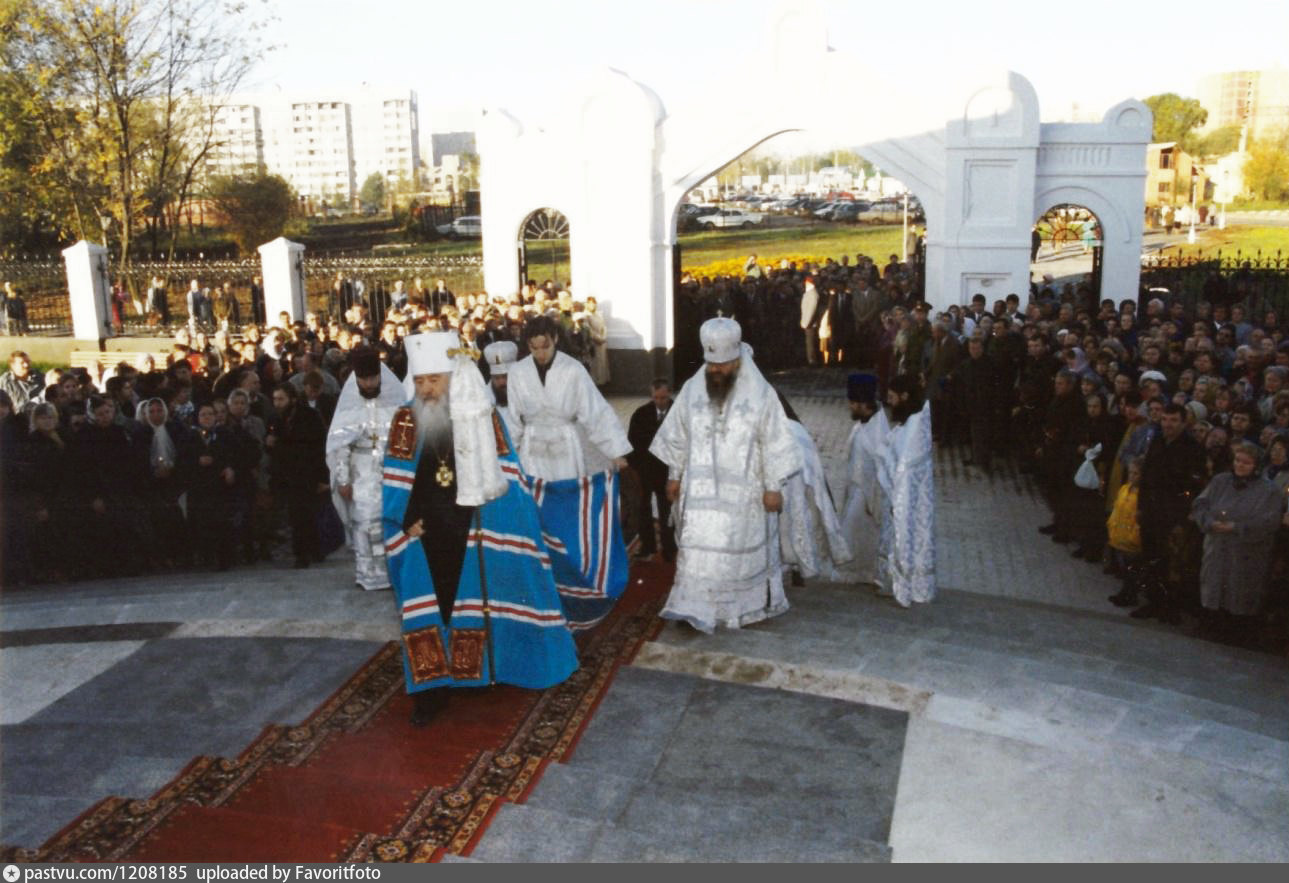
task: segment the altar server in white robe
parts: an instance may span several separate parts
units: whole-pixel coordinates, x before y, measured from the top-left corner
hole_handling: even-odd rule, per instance
[[[780,518],[780,547],[783,566],[795,572],[793,585],[800,585],[799,577],[839,581],[838,567],[851,561],[852,552],[839,522],[818,449],[812,438],[787,401],[780,395],[780,400],[789,419],[789,426],[802,456],[803,469],[789,478],[784,488],[783,511]]]
[[[777,395],[753,362],[750,347],[741,344],[741,327],[731,318],[714,318],[701,325],[700,336],[706,367],[686,382],[654,438],[649,451],[668,466],[667,496],[673,501],[678,549],[675,580],[661,616],[684,621],[709,634],[718,626],[739,627],[783,613],[789,606],[783,590],[778,524],[786,481],[803,468],[802,454]]]
[[[853,554],[852,562],[838,568],[838,581],[877,585],[878,542],[886,504],[877,476],[879,463],[886,450],[890,429],[885,412],[877,400],[877,378],[874,374],[856,373],[849,376],[847,392],[853,424],[848,442],[847,478],[841,503],[841,528]]]
[[[893,595],[899,604],[906,607],[915,602],[930,602],[935,596],[934,486],[929,402],[923,406],[918,379],[902,374],[891,381],[887,394],[891,427],[888,442],[878,466],[878,479],[886,502],[880,534],[878,561],[878,584]]]
[[[390,584],[385,557],[381,504],[382,496],[382,468],[389,426],[395,412],[405,400],[404,389],[396,375],[382,363],[375,350],[363,347],[354,351],[351,358],[353,369],[341,392],[329,427],[325,450],[327,464],[330,471],[333,501],[344,525],[348,544],[355,554],[357,586],[366,590],[389,589]]]
[[[522,467],[530,476],[546,480],[570,479],[613,468],[624,469],[631,446],[619,418],[600,393],[580,360],[558,351],[559,325],[547,316],[538,316],[526,324],[524,334],[531,355],[515,363],[508,373],[507,397],[511,413],[518,425],[518,436],[511,436],[518,449]]]
[[[483,356],[489,370],[489,390],[498,413],[501,417],[513,441],[518,437],[518,425],[508,403],[509,399],[508,381],[509,373],[517,359],[518,346],[512,341],[503,340],[490,343],[484,348]]]

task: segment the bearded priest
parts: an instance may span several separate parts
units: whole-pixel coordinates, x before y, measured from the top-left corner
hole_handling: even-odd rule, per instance
[[[327,436],[326,457],[331,477],[333,501],[345,527],[347,541],[356,556],[356,586],[366,590],[388,589],[390,585],[384,558],[381,505],[382,470],[387,434],[394,413],[405,400],[403,385],[390,369],[383,364],[375,350],[364,347],[353,351],[351,358],[353,370],[342,388]]]
[[[476,687],[499,683],[541,689],[561,682],[578,667],[575,646],[562,611],[534,500],[523,486],[516,455],[475,362],[478,353],[463,347],[456,332],[437,332],[407,337],[409,402],[397,411],[391,424],[383,472],[383,524],[388,566],[401,617],[406,688],[415,698],[412,724],[425,726],[447,705],[448,687]]]
[[[667,494],[674,506],[678,554],[674,584],[661,616],[688,622],[698,630],[711,634],[717,625],[736,628],[783,613],[789,607],[783,588],[778,529],[785,482],[803,468],[803,458],[778,396],[754,364],[751,348],[741,342],[741,327],[729,317],[706,320],[699,330],[706,369],[687,381],[651,443],[650,452],[668,466]]]

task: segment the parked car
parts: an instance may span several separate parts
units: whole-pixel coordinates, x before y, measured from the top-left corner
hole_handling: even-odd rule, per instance
[[[481,216],[462,216],[447,224],[439,225],[435,228],[439,233],[451,239],[466,238],[482,238]]]
[[[836,203],[828,219],[835,222],[848,221],[855,221],[861,212],[869,208],[871,204],[861,201],[848,201]]]
[[[815,211],[823,206],[829,201],[817,198],[807,198],[797,205],[795,212],[800,215],[809,217],[813,215]]]
[[[887,200],[879,200],[866,209],[858,213],[856,220],[861,222],[890,224],[901,222],[903,217],[903,201]]]
[[[763,214],[746,212],[734,209],[720,209],[715,212],[695,218],[695,222],[704,229],[712,229],[720,227],[749,227],[762,223]]]

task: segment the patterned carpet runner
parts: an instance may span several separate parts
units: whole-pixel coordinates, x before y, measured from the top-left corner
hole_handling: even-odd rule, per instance
[[[425,729],[412,728],[397,642],[384,647],[305,721],[295,726],[271,725],[236,758],[198,757],[156,794],[146,800],[110,797],[93,806],[38,849],[2,848],[0,861],[256,862],[261,861],[435,861],[446,853],[468,854],[502,802],[520,799],[536,782],[546,765],[567,756],[618,670],[661,625],[656,615],[671,583],[671,566],[656,563],[634,566],[628,590],[608,619],[579,638],[580,668],[563,684],[540,692],[504,686],[454,692],[448,708]]]

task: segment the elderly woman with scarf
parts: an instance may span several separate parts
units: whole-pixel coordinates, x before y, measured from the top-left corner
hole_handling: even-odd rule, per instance
[[[1246,443],[1235,447],[1231,472],[1216,474],[1192,505],[1191,517],[1204,534],[1203,557],[1200,574],[1201,601],[1210,626],[1237,638],[1246,637],[1267,599],[1274,537],[1284,515],[1286,494],[1273,482],[1256,474],[1259,452],[1256,446]]]
[[[188,521],[193,549],[200,563],[213,566],[222,571],[231,568],[235,543],[232,534],[231,510],[237,451],[225,433],[216,424],[214,406],[205,402],[197,408],[197,426],[186,436],[179,453],[179,466],[187,491]]]
[[[173,566],[190,561],[191,552],[184,513],[177,502],[184,491],[182,477],[178,472],[180,452],[187,440],[188,431],[178,418],[171,417],[164,401],[160,398],[150,398],[139,405],[138,413],[139,430],[135,442],[147,455],[148,467],[144,484],[143,500],[154,535],[153,562],[165,566]]]

